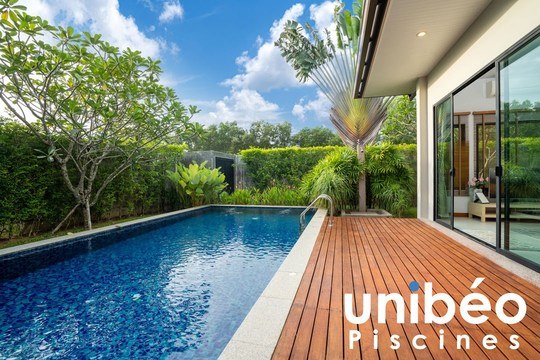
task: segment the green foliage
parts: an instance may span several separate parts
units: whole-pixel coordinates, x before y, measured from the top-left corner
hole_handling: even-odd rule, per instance
[[[36,150],[47,151],[46,147],[25,127],[15,123],[0,124],[0,238],[5,237],[10,238],[21,233],[30,235],[38,231],[42,223],[55,222],[60,214],[64,213],[68,210],[71,203],[70,195],[63,190],[62,178],[55,169],[47,161],[38,159]]]
[[[408,96],[400,96],[395,98],[388,107],[387,116],[378,136],[378,140],[394,144],[416,144],[416,105],[415,100],[410,100]]]
[[[316,127],[314,128],[304,128],[302,129],[292,137],[291,145],[295,146],[304,147],[329,146],[337,146],[342,145],[342,142],[338,135],[331,130],[327,128],[323,127]]]
[[[222,193],[221,198],[221,203],[225,204],[248,205],[272,205],[295,206],[305,206],[307,203],[307,199],[297,190],[284,187],[271,187],[261,192],[257,189],[237,190],[231,194]]]
[[[45,159],[39,158],[41,152],[48,152],[47,147],[25,126],[2,118],[0,122],[0,238],[5,237],[29,236],[41,232],[49,230],[65,216],[73,206],[74,201],[72,195],[65,191],[61,171]],[[104,191],[94,208],[94,219],[101,221],[115,218],[136,216],[149,213],[172,211],[180,208],[180,203],[175,200],[175,189],[170,186],[165,175],[166,170],[172,169],[182,158],[186,146],[180,145],[170,145],[155,150],[149,157],[152,161],[142,161],[129,168],[117,177]],[[108,159],[103,164],[104,174],[95,180],[98,187],[110,169],[118,166],[114,159]],[[81,225],[81,214],[76,212],[68,226]]]
[[[327,194],[333,198],[336,211],[355,208],[356,204],[358,183],[361,168],[355,152],[347,148],[340,148],[329,154],[318,163],[303,179],[301,187],[302,193],[311,201],[321,194]]]
[[[409,208],[414,201],[414,173],[410,165],[402,154],[399,147],[393,146],[389,144],[383,144],[379,146],[366,147],[366,160],[361,166],[363,172],[367,175],[368,187],[368,198],[371,202],[371,207],[382,208],[387,210],[395,215],[400,216]]]
[[[343,10],[344,5],[341,1],[339,6],[335,11],[336,15],[335,17],[338,48],[342,49],[348,46],[352,50],[355,57],[359,49],[358,49],[361,27],[361,20],[363,5],[362,0],[353,0],[353,11]]]
[[[246,145],[246,130],[239,126],[238,126],[237,122],[223,122],[216,125],[211,125],[205,128],[202,133],[202,136],[193,142],[190,147],[193,150],[211,150],[234,154],[241,150],[250,147]]]
[[[367,199],[372,207],[382,207],[399,216],[408,207],[415,206],[416,188],[415,184],[416,174],[416,144],[402,144],[396,145],[384,144],[366,146],[366,161],[362,167],[367,173],[368,190]],[[335,150],[344,149],[343,147],[324,147],[320,148],[249,149],[241,152],[243,160],[246,164],[248,173],[253,179],[257,188],[263,190],[274,185],[298,188],[302,183],[302,177],[312,171],[323,158]],[[324,177],[312,193],[335,192],[334,188],[342,186],[345,181],[341,175],[332,170],[322,171],[324,167],[330,165],[326,163],[317,170]],[[346,182],[345,188],[352,189],[353,195],[344,197],[348,199],[346,208],[352,208],[356,206],[357,196],[357,187]],[[239,192],[238,197],[246,196],[246,204],[250,204],[247,197],[252,196]],[[345,151],[346,155],[356,157],[356,153],[350,150]],[[357,184],[359,175],[350,178]],[[341,157],[337,156],[332,159],[336,161]]]
[[[188,120],[199,110],[192,106],[186,107],[181,104],[173,90],[162,85],[159,80],[162,71],[159,62],[142,56],[140,52],[129,49],[122,51],[101,39],[101,34],[94,35],[87,32],[80,34],[70,27],[55,27],[39,17],[28,14],[15,1],[3,0],[0,4],[0,12],[10,14],[0,22],[0,71],[2,78],[0,85],[0,98],[10,114],[30,129],[48,148],[40,154],[60,168],[67,189],[75,199],[74,211],[79,207],[84,208],[85,226],[91,229],[91,208],[97,204],[101,195],[113,180],[140,160],[145,159],[172,134],[188,132],[194,130]],[[104,178],[100,186],[96,186],[95,180],[104,176],[101,166],[113,158],[116,165]]]
[[[417,211],[416,204],[413,208],[412,206],[402,211],[401,217],[408,218],[417,218]]]
[[[252,147],[263,148],[267,148],[284,147],[290,144],[292,125],[287,122],[279,123],[274,125],[264,121],[257,121],[251,124],[249,131],[246,135],[245,144],[246,148]]]
[[[280,50],[282,56],[293,68],[299,81],[306,82],[310,78],[326,96],[331,104],[330,119],[340,137],[346,145],[353,149],[360,149],[371,143],[376,136],[387,115],[387,107],[392,97],[382,97],[354,99],[353,91],[356,67],[356,60],[359,50],[359,37],[361,29],[362,2],[358,0],[353,2],[353,11],[345,10],[343,2],[339,2],[334,11],[334,22],[336,26],[337,46],[339,52],[331,39],[330,33],[326,30],[326,39],[322,39],[316,30],[307,23],[304,28],[294,21],[288,21],[275,44]],[[363,211],[366,207],[366,191],[364,182],[360,182],[359,194],[359,209]]]
[[[502,187],[511,199],[516,198],[529,199],[540,198],[540,183],[538,180],[540,177],[540,137],[534,137],[535,133],[529,129],[524,128],[531,123],[520,124],[519,131],[527,134],[531,137],[518,137],[506,138],[502,140],[503,168]]]
[[[220,201],[223,204],[250,205],[254,205],[259,204],[259,196],[260,194],[258,190],[254,189],[238,189],[229,195],[226,191],[221,194]]]
[[[248,149],[252,147],[259,148],[277,148],[291,146],[309,147],[318,146],[328,146],[341,145],[342,143],[339,137],[329,129],[321,127],[311,128],[305,128],[301,130],[295,135],[291,135],[292,127],[289,122],[274,124],[263,121],[255,121],[247,130],[241,127],[235,122],[225,122],[215,125],[211,125],[201,130],[201,136],[196,138],[186,139],[192,150],[212,150],[235,154],[242,150]]]
[[[288,20],[285,25],[284,29],[279,38],[275,43],[275,46],[279,47],[283,58],[291,65],[296,72],[297,79],[302,82],[306,82],[314,70],[333,58],[335,53],[335,47],[331,39],[328,31],[326,31],[326,38],[322,39],[317,31],[307,24],[305,29],[297,22],[292,20]],[[306,35],[307,32],[311,36],[312,42]]]
[[[288,188],[280,187],[272,187],[263,191],[260,195],[260,205],[280,205],[297,206],[306,205],[306,198],[297,190]]]
[[[246,169],[248,174],[254,182],[255,187],[261,190],[273,186],[299,187],[302,176],[311,170],[318,162],[318,161],[338,147],[327,146],[329,147],[296,148],[298,147],[267,149],[259,149],[255,148],[241,151],[242,160],[246,163]]]
[[[220,194],[223,192],[227,185],[225,182],[225,176],[217,169],[212,169],[206,168],[206,161],[200,164],[192,163],[187,167],[182,164],[178,164],[175,171],[168,171],[167,174],[169,178],[176,187],[180,196],[191,206],[198,206],[214,202],[218,199]]]

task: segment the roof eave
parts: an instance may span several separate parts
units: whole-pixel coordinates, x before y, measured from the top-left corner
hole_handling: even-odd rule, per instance
[[[359,98],[363,97],[366,83],[369,75],[370,67],[375,52],[387,6],[388,0],[366,0],[363,10],[362,17],[362,29],[359,44],[360,50],[358,56],[354,85],[353,92],[354,90],[353,98]]]

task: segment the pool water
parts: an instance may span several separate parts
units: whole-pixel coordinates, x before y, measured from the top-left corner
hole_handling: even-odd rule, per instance
[[[75,257],[0,283],[0,358],[70,358],[75,359],[152,358],[205,359],[217,358],[299,237],[299,209],[213,208],[206,212]]]

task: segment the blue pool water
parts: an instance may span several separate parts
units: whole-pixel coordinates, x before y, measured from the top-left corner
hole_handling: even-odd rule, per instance
[[[149,358],[216,359],[299,237],[299,209],[284,210],[241,208],[213,208],[208,211],[75,257],[0,283],[0,358],[44,358],[101,359],[124,358],[136,359]]]

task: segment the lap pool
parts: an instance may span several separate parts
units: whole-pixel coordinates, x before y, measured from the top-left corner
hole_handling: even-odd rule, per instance
[[[43,251],[0,260],[1,272],[8,271],[7,267],[16,267],[20,273],[0,281],[0,359],[11,358],[104,358],[154,358],[209,359],[217,358],[299,237],[299,215],[302,209],[227,207],[209,207],[177,218],[173,216],[147,226],[139,225],[121,237],[117,231],[109,231],[100,238],[75,241]],[[52,264],[31,267],[41,261],[40,257],[56,258]],[[25,273],[19,269],[29,268],[34,271]],[[62,252],[70,256],[62,260]]]

